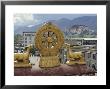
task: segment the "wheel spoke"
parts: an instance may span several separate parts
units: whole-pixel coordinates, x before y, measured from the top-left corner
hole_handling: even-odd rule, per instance
[[[55,35],[53,31],[51,35],[53,37]]]
[[[42,42],[42,44],[45,48],[45,42]]]
[[[52,46],[52,43],[49,43],[48,49],[49,48],[53,47]]]
[[[47,48],[48,47],[48,43],[45,39],[45,41],[42,41],[43,46]]]
[[[53,40],[52,45],[53,46],[55,46],[55,42]]]
[[[56,43],[57,42],[57,38],[52,40],[55,42]]]
[[[54,33],[55,32],[51,32],[51,37],[53,37]]]
[[[49,31],[48,32],[48,37],[52,37],[52,36],[54,33],[55,32]]]
[[[42,37],[42,42],[45,42],[46,41],[46,37]]]
[[[57,39],[56,35],[54,33],[52,36],[53,39]]]
[[[49,30],[48,32],[48,38],[49,36]]]

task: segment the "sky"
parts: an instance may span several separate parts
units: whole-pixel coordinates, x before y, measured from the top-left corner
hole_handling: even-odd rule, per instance
[[[72,20],[79,17],[86,16],[96,16],[96,14],[14,14],[14,25],[21,26],[29,25],[40,24],[40,23],[45,22],[49,20],[58,20],[64,18],[71,20]]]

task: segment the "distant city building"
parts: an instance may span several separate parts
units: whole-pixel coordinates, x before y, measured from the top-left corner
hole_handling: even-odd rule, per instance
[[[97,38],[67,38],[66,37],[65,42],[70,44],[71,45],[80,45],[78,46],[82,45],[84,46],[85,45],[97,45]]]
[[[21,52],[23,49],[23,45],[24,47],[23,43],[23,39],[22,35],[19,34],[15,36],[17,37],[14,38],[14,52],[16,53],[17,52]]]
[[[97,38],[84,38],[83,43],[83,45],[97,45]]]
[[[35,32],[23,32],[23,43],[24,47],[30,45],[30,44],[34,44],[36,42],[34,40],[35,36]]]
[[[83,56],[84,56],[87,66],[95,70],[97,70],[97,50],[96,49],[93,49],[83,52]]]

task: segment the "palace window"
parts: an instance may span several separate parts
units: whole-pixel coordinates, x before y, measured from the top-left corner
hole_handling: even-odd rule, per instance
[[[91,53],[88,53],[88,58],[91,58]]]
[[[27,38],[24,39],[27,40]]]
[[[96,60],[96,54],[93,54],[93,59]]]

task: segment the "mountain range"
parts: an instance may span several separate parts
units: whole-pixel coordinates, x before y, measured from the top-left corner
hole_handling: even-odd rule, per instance
[[[66,31],[66,33],[70,33],[70,30],[68,30],[74,26],[75,25],[79,26],[78,25],[80,26],[81,25],[87,26],[89,29],[90,30],[95,31],[93,32],[97,33],[97,16],[82,16],[84,17],[79,17],[72,20],[65,18],[64,18],[57,20],[50,20],[45,22],[51,22],[60,28],[62,32],[63,30],[64,34]],[[36,32],[40,26],[42,26],[44,23],[40,24],[37,24],[24,26],[20,26],[14,25],[14,33],[17,34],[22,34],[24,32]]]

